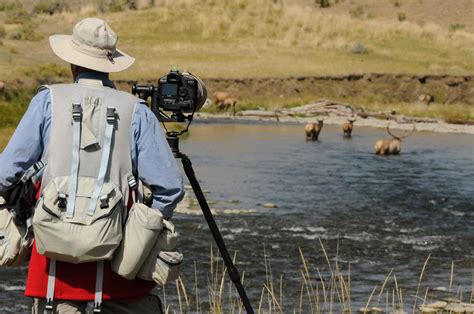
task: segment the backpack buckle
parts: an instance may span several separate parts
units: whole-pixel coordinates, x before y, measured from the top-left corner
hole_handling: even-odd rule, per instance
[[[107,121],[110,125],[111,124],[115,123],[116,119],[116,109],[113,107],[107,107]]]
[[[72,116],[74,121],[80,121],[82,118],[82,107],[80,103],[73,103],[72,106]]]
[[[58,207],[61,208],[66,208],[67,206],[67,195],[63,193],[58,193]]]
[[[105,195],[100,197],[100,208],[103,209],[109,207],[109,199],[108,195]]]
[[[53,311],[53,304],[52,299],[49,299],[49,297],[46,301],[45,308],[45,312],[49,312],[48,313]]]
[[[101,313],[101,303],[98,303],[94,302],[93,313]]]
[[[129,186],[132,190],[135,190],[137,186],[137,183],[135,177],[132,175],[131,174],[128,178],[128,182]]]

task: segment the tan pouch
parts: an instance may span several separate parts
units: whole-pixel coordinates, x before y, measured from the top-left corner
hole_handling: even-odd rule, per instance
[[[163,228],[158,237],[158,238],[149,254],[141,266],[137,276],[142,279],[152,281],[152,273],[154,272],[156,261],[158,256],[161,251],[171,251],[175,249],[177,242],[179,234],[177,232],[174,224],[168,220],[163,220]]]
[[[152,274],[152,279],[158,284],[162,286],[174,281],[179,277],[180,267],[183,260],[183,256],[181,253],[174,251],[175,252],[161,251],[156,260],[155,268]]]
[[[141,203],[135,203],[130,211],[125,228],[122,242],[114,255],[111,265],[113,271],[127,279],[134,279],[143,264],[157,242],[158,237],[162,230],[163,226],[163,217],[160,211],[149,207]]]
[[[11,266],[21,266],[25,264],[27,260],[29,243],[25,236],[26,234],[26,227],[20,227],[15,224],[13,220],[13,217],[7,209],[0,209],[0,267]]]
[[[73,263],[80,263],[104,260],[110,260],[114,252],[121,242],[122,236],[122,213],[124,209],[121,192],[118,186],[111,183],[104,183],[102,188],[93,214],[89,216],[87,212],[96,182],[96,178],[82,177],[78,178],[75,207],[73,218],[67,218],[65,199],[69,189],[69,176],[54,178],[44,189],[33,216],[33,225],[37,249],[40,254],[52,259]]]

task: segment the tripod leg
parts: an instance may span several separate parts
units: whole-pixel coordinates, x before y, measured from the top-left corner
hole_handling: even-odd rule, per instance
[[[199,203],[206,220],[226,266],[230,277],[234,284],[241,298],[247,313],[254,313],[254,312],[241,281],[240,275],[231,258],[228,252],[222,237],[202,191],[193,170],[191,161],[185,154],[181,154],[181,158],[184,171],[190,182],[196,197]]]

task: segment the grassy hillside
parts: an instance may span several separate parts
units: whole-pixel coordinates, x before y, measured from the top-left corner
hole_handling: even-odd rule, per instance
[[[442,1],[398,0],[396,7],[393,0],[362,1],[332,0],[329,8],[320,8],[314,1],[248,0],[157,1],[151,6],[148,1],[75,1],[38,1],[21,1],[23,7],[3,5],[0,19],[4,24],[4,37],[0,46],[0,79],[24,77],[24,71],[37,64],[55,62],[64,66],[50,51],[47,38],[51,33],[70,33],[74,23],[86,16],[98,16],[107,20],[120,36],[120,47],[138,59],[131,70],[114,76],[122,79],[155,78],[165,72],[174,64],[198,73],[203,77],[283,77],[301,75],[339,74],[377,72],[381,73],[440,74],[473,74],[474,41],[469,16],[472,17],[474,0],[461,0],[442,5]],[[441,26],[432,22],[440,7],[446,12],[447,8],[455,8],[458,15],[450,22],[443,22]],[[403,9],[406,14],[405,20],[399,21],[397,13]],[[55,14],[31,14],[28,12],[48,12],[43,6]],[[425,13],[427,23],[420,22],[421,12]],[[102,5],[107,2],[116,3],[115,7]],[[451,30],[446,23],[459,25]]]

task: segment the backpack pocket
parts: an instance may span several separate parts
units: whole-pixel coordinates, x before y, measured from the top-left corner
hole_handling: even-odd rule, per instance
[[[28,250],[28,242],[25,238],[26,232],[26,228],[23,226],[17,226],[14,222],[13,216],[8,209],[0,209],[0,267],[9,266],[21,266],[25,264],[27,260]]]
[[[176,230],[175,225],[171,222],[167,220],[163,220],[163,228],[158,237],[154,245],[149,254],[141,266],[137,274],[139,278],[150,281],[152,280],[152,274],[155,270],[156,265],[159,254],[163,251],[171,251],[175,249],[179,235]]]
[[[160,211],[149,207],[141,203],[135,203],[130,212],[126,224],[122,242],[114,255],[112,262],[112,270],[123,277],[130,279],[135,278],[145,260],[149,255],[163,229],[163,217]]]
[[[175,251],[173,252],[161,251],[156,259],[155,269],[152,274],[152,279],[158,284],[162,286],[174,281],[178,278],[180,270],[181,265],[183,260],[183,255],[180,253]]]
[[[92,214],[88,211],[96,182],[96,178],[84,177],[78,177],[74,211],[72,216],[67,215],[67,207],[69,184],[69,176],[54,178],[44,189],[33,216],[33,224],[37,249],[39,253],[49,258],[72,263],[83,263],[111,259],[112,255],[122,240],[122,213],[124,209],[122,194],[118,186],[109,182],[104,183]]]

